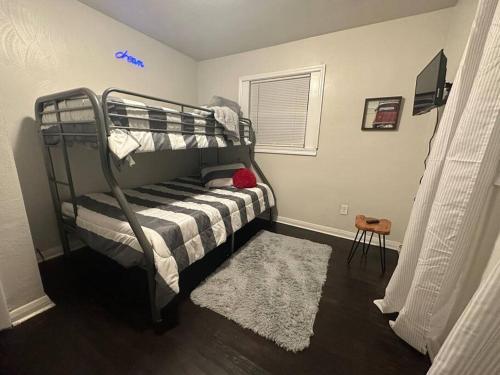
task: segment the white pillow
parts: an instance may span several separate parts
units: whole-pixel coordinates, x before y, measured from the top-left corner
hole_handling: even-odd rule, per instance
[[[246,166],[242,163],[234,163],[230,164],[222,165],[206,167],[201,170],[201,180],[205,187],[213,188],[218,187],[232,186],[233,182],[232,178],[235,172],[240,169]]]

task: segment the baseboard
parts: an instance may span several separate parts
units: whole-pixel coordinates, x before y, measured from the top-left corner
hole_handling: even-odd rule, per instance
[[[279,223],[297,227],[317,232],[323,233],[337,237],[353,240],[356,234],[357,233],[345,230],[317,224],[307,222],[295,219],[288,218],[286,217],[278,216],[276,220]],[[390,240],[386,239],[386,248],[399,252],[401,248],[401,243],[397,241]],[[377,241],[376,240],[374,244],[378,245]]]
[[[39,263],[44,261],[58,257],[63,255],[63,249],[62,245],[58,245],[51,248],[46,249],[42,251],[41,252],[43,256],[43,260],[37,253],[37,259]],[[70,247],[71,251],[74,251],[82,248],[86,246],[83,242],[76,240],[72,241],[70,241]]]
[[[50,299],[47,295],[41,297],[22,306],[10,311],[10,317],[13,327],[20,324],[34,316],[39,314],[55,306],[55,305]]]

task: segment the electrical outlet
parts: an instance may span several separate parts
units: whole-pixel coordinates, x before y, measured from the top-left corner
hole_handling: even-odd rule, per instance
[[[341,204],[340,207],[339,213],[342,215],[348,215],[348,208],[349,208],[348,204]]]

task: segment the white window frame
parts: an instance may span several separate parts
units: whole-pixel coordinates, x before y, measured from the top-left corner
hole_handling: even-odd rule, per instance
[[[325,73],[326,65],[319,65],[274,72],[243,76],[239,78],[239,103],[245,116],[249,116],[250,88],[250,82],[255,81],[281,79],[287,77],[307,74],[311,74],[308,111],[306,127],[305,142],[304,147],[300,147],[259,145],[255,145],[255,152],[264,153],[316,156],[318,148],[321,119],[323,97]]]

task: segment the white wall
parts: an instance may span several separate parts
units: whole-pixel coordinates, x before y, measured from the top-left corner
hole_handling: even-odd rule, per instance
[[[37,97],[61,90],[84,86],[100,93],[110,85],[181,101],[196,102],[196,61],[74,0],[0,0],[0,79],[2,87],[0,98],[0,113],[3,118],[13,150],[29,221],[35,245],[42,250],[47,250],[59,244],[54,215],[36,127],[33,120],[33,106]],[[166,179],[176,174],[190,172],[197,160],[196,152],[180,152],[173,155],[166,152],[160,160],[157,155],[142,155],[136,158],[139,163],[148,164],[148,169],[136,168],[127,173],[126,184],[136,184]],[[105,186],[100,172],[96,153],[80,148],[71,152],[75,165],[75,176],[81,193]],[[114,52],[125,49],[145,61],[145,68],[141,69],[114,58]]]
[[[452,9],[439,11],[333,33],[239,54],[200,62],[198,66],[198,100],[201,105],[215,94],[238,100],[238,80],[240,76],[322,64],[327,64],[318,157],[265,154],[257,154],[257,160],[275,188],[278,201],[279,215],[287,218],[344,230],[353,230],[354,216],[358,213],[393,219],[393,229],[390,239],[401,241],[406,227],[413,201],[423,169],[423,162],[435,119],[435,112],[417,117],[411,115],[416,75],[445,44]],[[405,99],[399,130],[395,132],[364,132],[360,130],[365,98],[402,95]],[[339,216],[339,206],[347,202],[350,207],[349,216]]]
[[[33,244],[22,197],[12,152],[5,133],[5,123],[0,116],[0,214],[0,325],[4,329],[7,322],[5,314],[5,307],[10,312],[34,300],[40,299],[45,296],[42,285],[33,248]],[[5,301],[6,306],[2,306]]]

